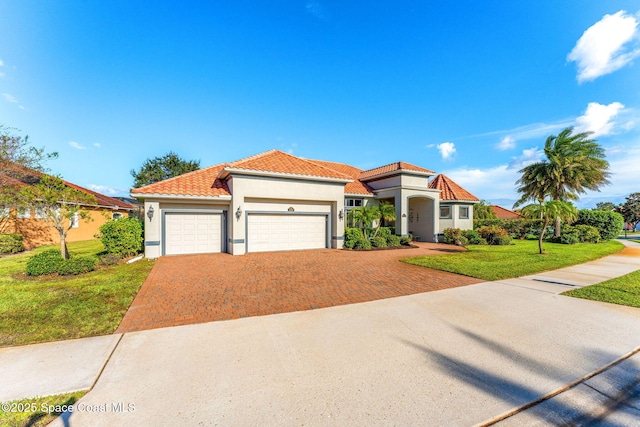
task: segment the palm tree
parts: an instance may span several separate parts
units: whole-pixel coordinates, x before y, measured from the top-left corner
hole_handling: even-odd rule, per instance
[[[378,206],[363,206],[351,210],[350,212],[352,220],[356,224],[360,224],[360,228],[362,229],[364,238],[368,239],[366,232],[367,227],[369,227],[372,223],[374,221],[380,218],[380,212]]]
[[[377,227],[373,237],[376,237],[381,226],[383,221],[393,221],[396,219],[396,215],[395,206],[387,202],[381,201],[378,207],[379,215]]]
[[[585,132],[573,134],[573,128],[569,127],[565,129],[556,136],[550,136],[546,139],[544,152],[547,159],[527,166],[519,171],[523,176],[515,183],[519,186],[517,190],[523,196],[515,203],[514,208],[530,200],[534,200],[540,203],[548,196],[553,200],[562,201],[578,200],[579,196],[589,190],[598,191],[602,185],[609,184],[609,164],[606,160],[604,150],[596,141],[589,138],[592,132]],[[560,219],[556,219],[556,226],[555,235],[560,236]]]
[[[526,217],[533,219],[542,219],[542,228],[541,228],[538,240],[540,254],[544,254],[542,244],[544,234],[548,225],[553,221],[559,220],[572,222],[577,218],[578,212],[576,208],[569,202],[554,200],[543,202],[536,204],[531,204],[522,208],[522,214]]]

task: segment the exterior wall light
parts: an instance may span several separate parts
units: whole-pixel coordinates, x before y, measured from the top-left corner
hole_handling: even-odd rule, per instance
[[[344,211],[341,209],[338,214],[340,220],[342,220],[344,217]]]
[[[403,213],[402,216],[402,218],[406,218],[407,214],[406,216],[406,213]]]
[[[236,212],[235,211],[235,215],[237,219],[238,221],[242,215],[242,210],[240,206],[239,206]]]
[[[147,212],[147,215],[150,221],[151,221],[154,215],[154,208],[151,206],[150,206]]]

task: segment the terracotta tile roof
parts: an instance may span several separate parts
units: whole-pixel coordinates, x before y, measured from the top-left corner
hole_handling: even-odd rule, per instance
[[[346,164],[334,162],[317,160],[308,160],[348,176],[352,178],[354,182],[350,182],[345,185],[345,194],[352,194],[373,195],[374,191],[369,185],[359,180],[359,177],[363,170]]]
[[[361,173],[359,178],[364,180],[372,178],[376,176],[402,170],[419,172],[431,174],[435,173],[434,171],[430,170],[417,166],[404,162],[396,162],[387,165],[368,170]]]
[[[441,190],[440,196],[440,200],[457,201],[479,201],[479,199],[461,187],[452,180],[443,174],[438,174],[433,180],[429,182],[429,188]]]
[[[19,180],[7,175],[1,174],[0,175],[0,186],[5,187],[23,187],[28,185],[24,183]]]
[[[0,183],[3,185],[9,185],[24,186],[36,184],[44,174],[41,172],[23,167],[16,164],[9,170],[16,174],[14,177],[6,175],[0,176]],[[63,180],[63,183],[67,186],[77,190],[95,196],[98,206],[117,207],[120,209],[131,210],[134,208],[131,204],[102,194]]]
[[[188,173],[161,181],[142,187],[131,190],[131,194],[143,196],[147,194],[179,195],[190,196],[206,196],[210,197],[225,196],[230,196],[230,192],[226,182],[217,177],[227,164],[219,164],[213,166]]]
[[[349,176],[319,164],[315,162],[300,158],[278,150],[271,150],[266,152],[231,163],[225,166],[229,168],[254,171],[280,173],[295,175],[332,178],[341,179],[353,179]]]
[[[490,207],[492,211],[496,216],[499,219],[514,219],[525,218],[520,214],[518,213],[496,205],[491,205]]]
[[[87,194],[93,195],[96,199],[99,206],[110,207],[116,207],[120,209],[131,210],[135,207],[128,203],[105,195],[94,191],[63,180],[63,181],[67,186],[83,192]]]

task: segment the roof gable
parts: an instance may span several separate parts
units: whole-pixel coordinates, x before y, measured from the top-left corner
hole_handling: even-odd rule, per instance
[[[364,182],[360,181],[359,177],[362,172],[362,170],[353,166],[341,163],[317,160],[308,160],[310,161],[339,172],[352,178],[354,180],[345,185],[345,194],[374,195],[374,189]]]
[[[381,176],[390,174],[396,172],[408,171],[411,172],[418,172],[424,174],[432,175],[436,172],[405,162],[396,162],[387,165],[381,166],[376,168],[361,172],[359,178],[362,180],[369,180]]]
[[[440,190],[440,200],[449,201],[469,201],[476,202],[480,200],[452,180],[443,174],[438,174],[428,185],[429,188]]]
[[[227,170],[243,170],[255,172],[265,172],[301,176],[306,176],[348,180],[353,178],[345,174],[329,168],[315,162],[300,158],[278,150],[271,150],[266,152],[240,160],[227,164],[224,169]]]

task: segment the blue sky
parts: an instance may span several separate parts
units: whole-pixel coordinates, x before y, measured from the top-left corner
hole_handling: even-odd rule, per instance
[[[545,138],[569,126],[591,131],[606,150],[613,174],[611,186],[582,198],[579,205],[589,207],[599,199],[624,201],[624,196],[640,189],[640,4],[636,1],[535,1],[368,2],[308,1],[230,2],[57,1],[5,0],[0,3],[0,123],[29,135],[33,144],[59,153],[59,158],[48,163],[51,170],[70,181],[110,195],[127,195],[132,182],[129,170],[139,168],[145,159],[174,151],[185,159],[199,159],[203,167],[244,157],[275,148],[303,157],[348,163],[365,169],[401,160],[445,173],[477,196],[509,207],[517,197],[514,183],[522,166],[540,159]]]

